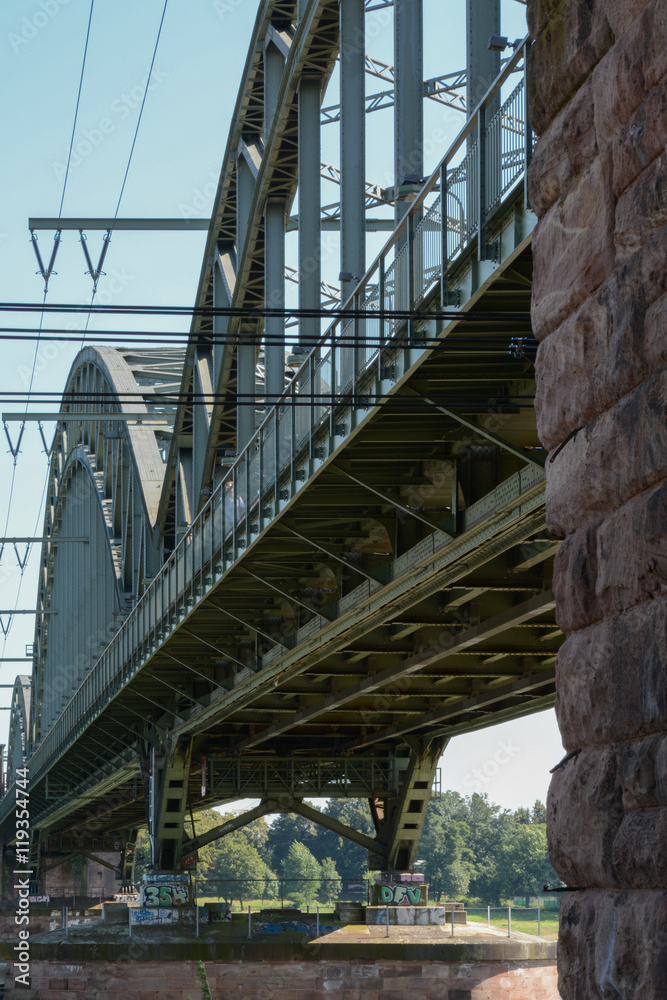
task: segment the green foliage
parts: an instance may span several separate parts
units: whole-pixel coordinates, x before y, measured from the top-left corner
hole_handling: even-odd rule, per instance
[[[201,996],[200,1000],[212,1000],[212,997],[205,969],[203,962],[200,959],[197,964],[198,965],[196,976],[200,984],[201,990]],[[189,996],[186,1000],[192,1000]]]
[[[510,897],[538,895],[545,883],[559,885],[559,881],[549,862],[546,839],[546,809],[542,802],[510,812],[489,801],[487,795],[475,793],[467,798],[449,790],[429,804],[419,855],[425,861],[424,869],[432,900],[473,898],[481,904],[499,905]],[[281,814],[269,826],[262,818],[200,849],[197,873],[200,895],[223,897],[228,903],[250,899],[280,899],[281,890],[276,871],[283,881],[283,895],[302,908],[312,903],[333,904],[340,894],[340,884],[331,879],[367,877],[368,853],[356,844],[297,815]],[[344,824],[373,837],[374,827],[366,800],[334,799],[323,810]],[[195,831],[198,835],[222,824],[229,817],[211,809],[196,814]],[[144,829],[137,838],[137,882],[150,861],[148,838]]]
[[[335,863],[332,858],[324,857],[321,863],[321,870],[322,882],[318,897],[320,903],[327,904],[335,903],[341,891],[341,885],[339,881],[329,881],[332,880],[338,880],[339,876],[336,867]]]
[[[294,841],[289,848],[287,855],[282,864],[282,871],[285,881],[285,892],[294,902],[297,907],[303,908],[310,904],[314,901],[320,887],[321,871],[321,866],[311,852],[304,844]]]
[[[303,845],[313,852],[317,853],[319,840],[322,832],[310,821],[296,814],[284,813],[275,818],[268,830],[265,859],[274,871],[281,872],[291,846],[295,841]]]

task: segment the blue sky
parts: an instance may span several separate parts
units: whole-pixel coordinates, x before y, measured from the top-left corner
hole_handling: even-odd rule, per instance
[[[209,218],[257,5],[256,0],[169,0],[146,104],[118,217],[140,216]],[[28,217],[58,216],[90,8],[89,0],[11,0],[0,7],[0,118],[6,148],[0,164],[0,300],[41,303],[43,290],[28,232]],[[116,210],[164,0],[95,0],[72,160],[62,216],[110,216]],[[115,233],[111,243],[97,297],[98,302],[192,305],[199,276],[205,233]],[[492,776],[485,777],[483,789],[503,805],[529,803],[547,793],[546,765],[553,766],[561,752],[552,712],[452,742],[443,761],[443,785],[469,794],[472,768],[495,758],[499,739],[507,738],[522,747]],[[48,466],[36,425],[28,423],[17,460],[12,507],[7,504],[14,463],[5,443],[0,450],[0,531],[13,535],[41,533],[40,502]],[[35,390],[61,390],[76,353],[75,345],[3,342],[0,390],[27,390],[33,366]],[[425,78],[457,70],[464,65],[465,0],[425,0]],[[76,232],[64,233],[47,301],[89,303],[92,287]],[[5,549],[0,562],[0,608],[34,607],[39,550],[34,548],[22,577],[12,551]],[[391,110],[368,116],[367,178],[385,186],[392,183]],[[426,170],[433,169],[460,127],[463,115],[426,100],[425,105]],[[381,10],[367,15],[367,52],[389,63],[393,62],[391,11]],[[25,644],[32,642],[34,619],[16,616],[3,649],[6,657],[24,656]],[[503,32],[512,39],[525,34],[525,8],[515,0],[503,0]],[[140,329],[137,319],[92,317],[86,339],[94,343],[96,329]],[[323,276],[334,283],[339,269],[337,236],[328,233]],[[338,165],[338,128],[331,124],[322,130],[322,157]],[[36,314],[5,314],[5,325],[37,326]],[[80,330],[81,319],[47,317],[45,324]],[[0,665],[0,683],[13,683],[16,664]],[[50,255],[53,233],[39,233],[41,256]],[[96,260],[102,233],[89,233],[90,255]],[[323,202],[337,200],[337,188],[323,181]],[[368,94],[387,89],[382,80],[367,78]],[[287,240],[287,263],[295,263],[296,237]],[[187,329],[187,320],[164,320],[164,329]],[[0,743],[6,738],[8,712],[0,712]],[[324,104],[337,103],[335,74]],[[368,248],[369,262],[381,247],[381,235]],[[10,691],[0,689],[0,705],[9,703]],[[155,329],[155,320],[147,317],[144,329]],[[24,408],[3,404],[3,411]]]

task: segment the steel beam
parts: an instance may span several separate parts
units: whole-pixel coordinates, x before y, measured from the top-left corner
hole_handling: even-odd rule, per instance
[[[236,164],[236,243],[237,261],[241,259],[247,234],[254,191],[255,180],[242,149],[244,145],[242,140],[237,153]],[[255,325],[241,324],[239,341],[237,347],[237,390],[243,399],[251,399],[256,389],[255,381],[256,349],[254,343],[244,343],[244,333],[253,338],[256,332]],[[237,428],[237,452],[241,452],[255,432],[255,411],[253,406],[245,405],[237,408],[236,424]]]
[[[0,419],[4,422],[45,422],[49,421],[64,422],[70,421],[103,422],[138,422],[168,424],[173,424],[173,416],[166,416],[162,414],[154,414],[150,412],[124,412],[102,413],[98,411],[78,411],[46,412],[14,413],[2,413]]]
[[[421,729],[438,725],[450,718],[454,718],[468,712],[478,712],[514,695],[527,694],[543,685],[555,680],[554,668],[518,679],[507,685],[491,688],[483,693],[461,701],[450,703],[443,708],[377,731],[349,742],[349,746],[358,749],[380,742],[397,739],[409,733],[414,733]]]
[[[88,231],[107,230],[118,231],[207,231],[210,224],[210,219],[158,218],[128,218],[124,219],[102,218],[60,218],[36,217],[28,219],[28,226],[31,231],[47,230],[52,231],[78,230]]]
[[[500,71],[500,52],[488,50],[488,43],[490,35],[500,35],[500,0],[466,0],[467,52],[466,96],[467,117],[469,117],[479,102],[486,93]],[[491,116],[487,109],[487,118]]]
[[[513,625],[529,620],[556,607],[552,591],[545,591],[502,613],[461,632],[446,643],[440,642],[424,649],[405,660],[400,664],[375,673],[312,706],[295,713],[290,719],[270,726],[240,742],[235,749],[240,751],[249,749],[302,723],[309,722],[320,716],[350,703],[360,697],[373,692],[403,677],[419,672],[430,665],[495,636]],[[366,745],[363,740],[349,745],[356,747]],[[376,742],[372,736],[367,743]]]
[[[265,212],[265,304],[268,308],[285,309],[285,226],[286,204],[283,200],[269,198],[266,203]],[[275,404],[282,395],[285,387],[285,320],[281,315],[265,317],[265,331],[267,338],[264,348],[265,364],[265,390],[268,404]]]
[[[182,844],[182,855],[186,856],[224,836],[241,828],[268,814],[280,812],[282,808],[276,800],[266,800],[247,812],[241,814]]]
[[[400,193],[405,175],[414,175],[421,179],[424,171],[423,144],[423,0],[394,0],[394,57],[395,101],[394,112],[395,134],[395,188],[398,196],[395,205],[395,219],[397,224],[410,209],[412,199],[409,189],[402,199]],[[420,185],[412,185],[412,191],[416,193]]]
[[[41,543],[47,542],[53,544],[67,542],[89,543],[89,538],[85,537],[65,537],[61,538],[57,536],[32,536],[30,537],[8,537],[0,538],[0,545],[6,544]]]
[[[321,188],[320,165],[321,161],[320,118],[321,78],[315,75],[303,75],[299,84],[298,113],[298,183],[299,219],[299,309],[317,310],[320,306],[321,261],[321,236],[320,232]],[[320,322],[318,318],[299,317],[299,339],[302,344],[320,335]]]
[[[379,841],[375,840],[308,805],[300,800],[292,799],[283,811],[295,812],[314,823],[323,827],[363,847],[371,853],[385,857],[387,853],[386,845]]]
[[[365,57],[363,46],[365,23],[364,0],[343,0],[340,4],[340,91],[341,111],[340,134],[341,166],[340,174],[341,192],[341,247],[340,272],[351,276],[341,279],[342,301],[346,300],[365,271]]]

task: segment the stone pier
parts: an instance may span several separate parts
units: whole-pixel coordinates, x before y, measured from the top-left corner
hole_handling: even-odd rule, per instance
[[[557,665],[557,716],[568,755],[554,774],[549,795],[548,824],[551,859],[561,878],[578,891],[565,894],[561,909],[559,971],[562,1000],[606,1000],[613,997],[665,1000],[667,993],[667,320],[667,1],[651,0],[528,0],[529,27],[534,40],[529,69],[531,120],[539,139],[529,174],[530,200],[540,220],[534,238],[533,326],[539,340],[537,409],[540,438],[551,454],[547,463],[547,526],[564,540],[556,560],[554,580],[559,625],[567,635]]]

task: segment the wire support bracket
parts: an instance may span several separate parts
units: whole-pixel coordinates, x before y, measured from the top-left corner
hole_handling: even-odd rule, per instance
[[[80,241],[88,268],[85,273],[91,275],[93,282],[93,293],[96,293],[99,278],[106,274],[102,269],[112,235],[112,230],[108,228],[103,238],[103,242],[97,267],[94,268],[87,245],[87,238],[82,229],[79,229]]]

